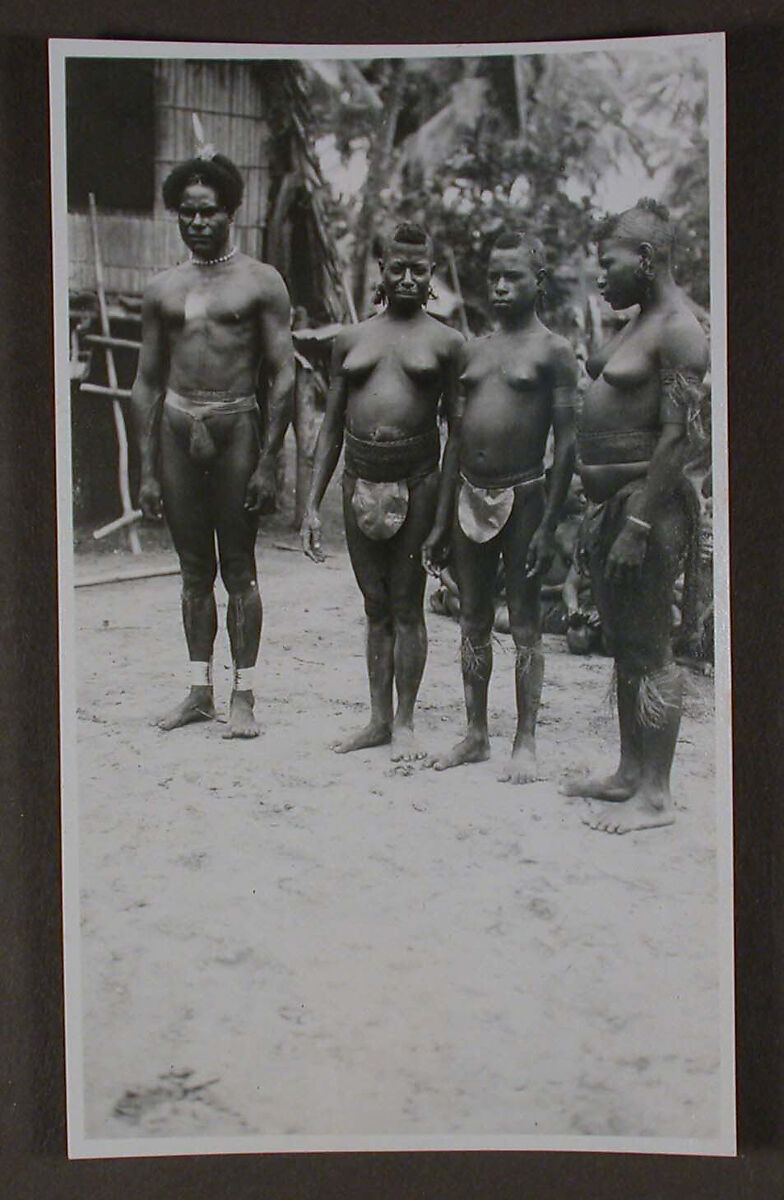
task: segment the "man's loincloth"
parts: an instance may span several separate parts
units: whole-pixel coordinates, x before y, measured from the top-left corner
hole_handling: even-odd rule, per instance
[[[204,423],[205,418],[217,415],[232,415],[245,412],[258,411],[256,395],[236,396],[217,391],[195,391],[186,396],[179,394],[169,387],[164,398],[164,405],[173,410],[187,414],[190,419],[190,435],[187,452],[193,461],[203,464],[209,463],[217,455],[217,449],[208,428]]]
[[[493,481],[493,486],[485,486],[477,482],[477,476],[470,480],[461,470],[457,508],[458,523],[464,534],[472,541],[479,544],[489,541],[503,529],[511,514],[516,496],[542,488],[546,477],[541,464],[524,474]]]
[[[353,483],[351,506],[360,531],[371,540],[386,540],[392,537],[403,527],[408,511],[410,485],[438,470],[440,447],[438,432],[435,428],[427,433],[393,441],[368,441],[357,438],[346,430],[345,437],[345,477]]]

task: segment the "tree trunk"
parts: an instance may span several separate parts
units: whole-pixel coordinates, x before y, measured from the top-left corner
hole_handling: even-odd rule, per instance
[[[527,81],[526,62],[522,57],[514,56],[513,61],[518,129],[518,137],[521,142],[525,140],[527,130],[528,114]]]
[[[361,210],[357,220],[352,289],[357,312],[361,318],[364,313],[368,257],[370,253],[374,222],[378,209],[379,194],[390,172],[395,133],[402,102],[402,87],[404,75],[404,60],[391,60],[388,65],[385,93],[385,102],[378,131],[371,148]]]

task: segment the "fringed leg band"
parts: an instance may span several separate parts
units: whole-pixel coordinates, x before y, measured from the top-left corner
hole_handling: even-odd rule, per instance
[[[464,634],[461,639],[461,663],[463,671],[468,674],[478,674],[492,653],[492,643],[489,637],[486,642],[476,645]]]
[[[680,670],[675,663],[671,663],[663,668],[641,675],[639,681],[636,712],[637,720],[641,726],[649,728],[660,728],[665,725],[670,714],[680,707],[682,695],[682,678]]]
[[[539,647],[537,646],[515,646],[515,669],[518,674],[526,675],[529,671]]]

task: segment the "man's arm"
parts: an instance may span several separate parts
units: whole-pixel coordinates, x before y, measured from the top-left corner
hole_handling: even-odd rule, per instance
[[[541,524],[532,538],[528,553],[527,572],[530,576],[545,574],[553,557],[555,529],[567,495],[575,465],[575,406],[577,379],[577,360],[571,347],[564,339],[559,339],[554,348],[551,362],[552,378],[552,424],[554,439],[554,450],[547,501]]]
[[[644,486],[631,497],[627,507],[627,518],[608,556],[606,570],[607,577],[620,577],[626,570],[639,571],[645,555],[652,516],[661,502],[679,484],[689,452],[689,424],[699,403],[700,389],[708,364],[707,342],[696,321],[681,319],[671,323],[664,331],[660,353],[660,416],[662,431],[650,462]]]
[[[131,393],[131,412],[140,458],[139,504],[146,518],[159,518],[162,510],[160,484],[156,476],[159,437],[158,433],[162,399],[168,373],[168,345],[159,300],[157,284],[155,280],[145,292],[142,308],[142,342],[136,376]]]
[[[422,547],[422,562],[428,572],[437,576],[446,558],[452,522],[460,453],[460,442],[462,419],[465,403],[460,383],[466,351],[465,344],[461,337],[452,343],[444,369],[443,397],[448,429],[448,436],[443,457],[436,512],[433,526]]]
[[[290,299],[284,282],[276,270],[265,265],[265,293],[261,302],[259,319],[262,368],[267,378],[267,432],[265,444],[255,471],[249,481],[245,508],[253,513],[274,511],[275,501],[276,460],[292,418],[295,376],[293,346],[290,328]]]
[[[347,401],[347,382],[342,370],[342,366],[347,350],[347,336],[345,330],[336,336],[333,348],[330,372],[330,385],[327,398],[325,415],[322,421],[316,444],[311,482],[301,532],[302,546],[306,555],[316,562],[323,561],[324,555],[321,545],[321,525],[318,510],[329,482],[337,465],[342,447],[344,436]]]

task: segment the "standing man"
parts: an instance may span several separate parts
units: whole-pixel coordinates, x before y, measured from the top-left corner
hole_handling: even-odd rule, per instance
[[[539,600],[541,579],[552,558],[555,527],[569,487],[574,461],[574,402],[577,374],[576,360],[568,342],[545,327],[536,314],[536,302],[547,274],[543,246],[538,239],[513,231],[498,236],[488,261],[489,296],[500,330],[466,345],[461,381],[464,398],[448,439],[436,523],[423,548],[423,561],[430,571],[444,558],[450,531],[461,604],[461,658],[468,727],[466,737],[448,753],[430,760],[437,771],[490,757],[487,717],[488,688],[491,673],[495,583],[501,554],[504,561],[510,629],[514,641],[517,726],[510,759],[498,778],[503,782],[524,783],[536,780],[535,729],[543,678]],[[544,454],[551,427],[554,434],[554,456],[549,489],[545,498]]]
[[[701,386],[709,360],[707,340],[670,271],[674,234],[666,207],[644,198],[633,208],[606,221],[599,235],[600,292],[615,311],[638,306],[637,312],[611,341],[586,363],[594,382],[585,395],[578,431],[578,467],[587,496],[594,506],[586,521],[582,548],[605,637],[614,655],[620,735],[620,763],[615,773],[604,779],[584,778],[568,781],[563,791],[606,802],[585,821],[595,829],[616,834],[670,824],[675,820],[670,793],[670,774],[681,720],[682,680],[671,650],[672,603],[675,582],[685,558],[691,561],[684,587],[684,599],[692,588],[695,559],[688,549],[698,548],[699,506],[696,493],[683,473],[693,430],[699,431]]]
[[[425,576],[420,548],[433,523],[437,504],[440,443],[437,422],[438,400],[444,399],[448,420],[453,420],[462,336],[425,313],[433,267],[433,241],[420,225],[400,224],[386,245],[380,263],[385,311],[338,333],[333,352],[330,393],[316,448],[312,482],[302,530],[303,551],[316,562],[323,560],[318,509],[345,442],[344,513],[347,543],[352,566],[363,597],[367,621],[367,661],[371,705],[370,724],[333,747],[341,753],[392,742],[392,761],[422,758],[412,732],[414,707],[425,664],[427,645],[423,608]],[[397,711],[393,715],[393,682],[397,690]]]
[[[219,559],[221,575],[229,595],[227,620],[234,674],[227,737],[256,737],[252,675],[260,641],[262,606],[256,579],[255,544],[259,513],[275,509],[275,459],[290,419],[294,373],[287,288],[276,270],[239,252],[232,242],[232,222],[242,197],[243,181],[234,163],[217,153],[178,164],[163,183],[165,207],[177,213],[180,232],[191,259],[154,277],[144,296],[142,348],[131,400],[141,456],[140,506],[147,517],[158,517],[163,507],[180,561],[182,576],[182,613],[190,661],[190,689],[185,699],[157,722],[163,731],[213,717],[212,658],[217,621],[213,588]],[[266,397],[267,427],[264,448],[259,397]]]

